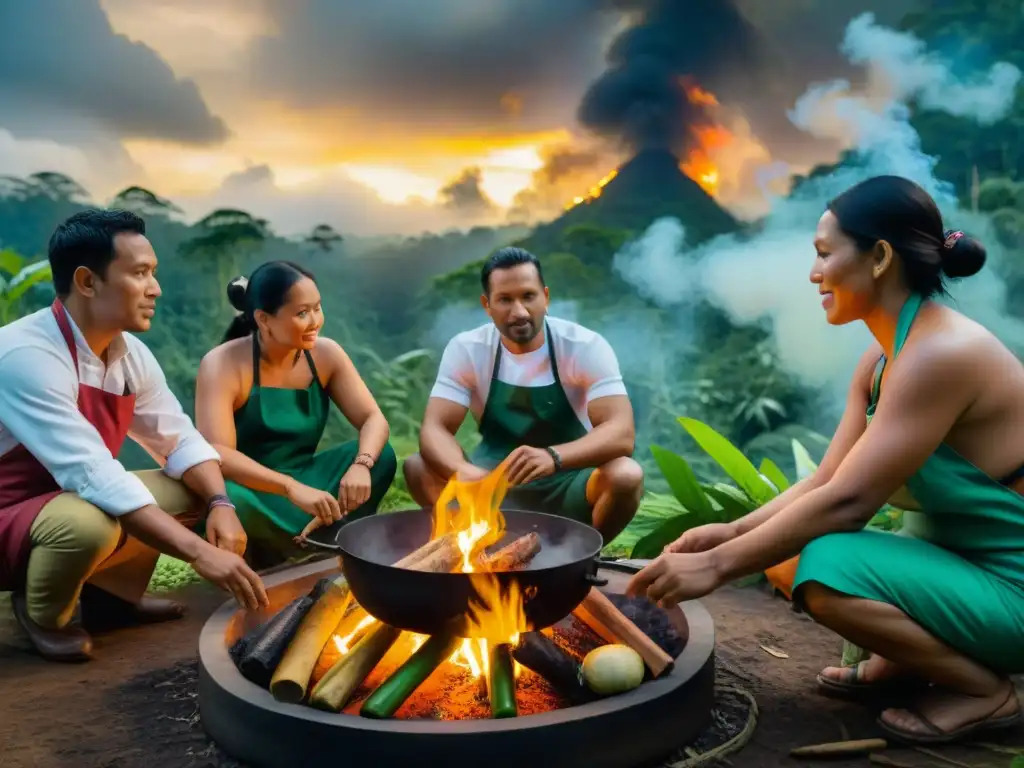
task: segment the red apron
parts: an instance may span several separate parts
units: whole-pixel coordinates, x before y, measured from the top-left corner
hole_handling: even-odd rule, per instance
[[[52,476],[22,444],[0,457],[0,592],[23,589],[31,546],[30,530],[38,514],[47,503],[63,492]],[[127,372],[125,367],[125,393],[119,395],[79,383],[78,407],[85,419],[96,429],[112,456],[117,456],[127,435],[133,419],[136,395],[129,392]],[[76,376],[80,376],[75,340],[66,311],[58,298],[51,309],[71,356]]]

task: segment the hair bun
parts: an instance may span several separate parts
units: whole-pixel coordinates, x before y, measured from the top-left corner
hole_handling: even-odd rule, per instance
[[[986,262],[987,253],[982,243],[958,230],[950,230],[945,233],[945,238],[941,252],[942,271],[950,278],[963,278],[971,276],[980,271]]]
[[[243,276],[237,276],[230,281],[227,286],[227,297],[230,303],[238,312],[245,312],[245,302],[248,283],[248,279]]]

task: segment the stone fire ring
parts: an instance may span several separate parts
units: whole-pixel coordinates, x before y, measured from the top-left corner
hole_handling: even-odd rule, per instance
[[[200,635],[198,696],[202,723],[209,736],[229,755],[255,768],[313,765],[320,760],[377,766],[462,765],[471,760],[495,768],[558,768],[575,764],[591,768],[630,768],[668,758],[679,746],[688,743],[709,725],[714,698],[714,626],[710,615],[698,601],[688,601],[668,610],[673,621],[688,639],[672,670],[659,679],[648,681],[632,691],[585,704],[517,718],[451,721],[417,720],[378,720],[320,711],[307,706],[279,703],[268,692],[243,678],[228,655],[228,645],[243,632],[241,613],[230,600],[208,620]],[[264,616],[249,618],[261,621],[313,586],[319,578],[337,573],[336,561],[328,560],[287,569],[265,578],[272,609]],[[604,567],[601,574],[610,581],[605,591],[623,592],[629,575]]]

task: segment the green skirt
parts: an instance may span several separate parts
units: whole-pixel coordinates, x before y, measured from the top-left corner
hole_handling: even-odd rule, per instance
[[[811,542],[802,551],[794,583],[794,593],[803,583],[816,582],[846,595],[883,602],[897,607],[935,636],[956,650],[996,671],[1011,674],[1024,672],[1024,589],[988,571],[978,563],[924,540],[880,531],[863,530],[858,532],[829,534]]]
[[[249,540],[249,546],[262,568],[269,562],[286,560],[308,555],[309,551],[295,545],[293,540],[311,520],[311,516],[291,503],[286,497],[254,490],[231,481],[226,481],[227,491]],[[337,495],[341,479],[351,466],[358,452],[358,441],[353,440],[320,452],[302,464],[272,468],[308,486]],[[393,482],[397,468],[396,454],[390,444],[386,444],[371,472],[371,494],[366,502],[348,515],[348,519],[356,519],[376,513],[378,506]]]

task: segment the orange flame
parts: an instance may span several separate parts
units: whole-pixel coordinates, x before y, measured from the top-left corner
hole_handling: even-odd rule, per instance
[[[618,172],[617,170],[613,170],[591,187],[585,195],[575,197],[572,201],[566,204],[565,210],[569,210],[579,204],[593,200],[600,196],[605,186],[615,178]]]
[[[732,144],[735,138],[731,132],[722,125],[713,122],[691,126],[690,130],[694,145],[687,156],[680,164],[680,170],[700,185],[710,196],[719,193],[722,173],[713,158]],[[684,78],[679,81],[690,103],[697,106],[704,107],[709,111],[720,106],[717,96]]]

